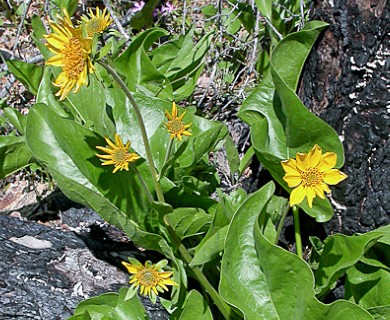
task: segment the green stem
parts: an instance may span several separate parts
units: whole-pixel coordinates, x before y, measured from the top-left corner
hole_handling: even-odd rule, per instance
[[[189,265],[192,259],[192,257],[186,248],[181,242],[180,238],[178,237],[176,233],[171,226],[167,216],[163,219],[166,224],[169,233],[175,243],[175,244],[178,249],[181,256],[184,261],[191,269],[195,275],[196,278],[201,285],[206,291],[209,295],[225,319],[231,319],[233,312],[229,305],[226,304],[222,299],[219,294],[216,290],[210,283],[199,267],[190,267]]]
[[[275,239],[274,244],[277,245],[279,240],[280,236],[284,223],[285,219],[290,208],[289,204],[287,204],[279,222],[278,228],[277,229],[277,233]]]
[[[166,164],[170,156],[174,140],[175,139],[170,139],[168,146],[168,147],[165,157],[163,167]]]
[[[299,209],[296,205],[292,207],[294,223],[295,234],[296,248],[297,254],[299,258],[303,259],[303,254],[301,236],[300,226],[299,215]]]
[[[133,96],[129,90],[127,86],[114,69],[109,65],[102,61],[98,61],[113,77],[125,93],[127,97],[132,105],[140,128],[147,159],[151,175],[155,188],[158,200],[161,202],[165,202],[164,196],[159,182],[157,179],[157,173],[155,168],[149,143],[145,127],[140,110]]]
[[[135,174],[138,178],[140,181],[141,185],[145,192],[150,202],[153,203],[154,201],[153,197],[148,188],[143,178],[136,167],[132,164],[130,164],[130,166]]]
[[[124,82],[113,68],[102,60],[98,62],[108,71],[123,90],[130,101],[133,107],[140,127],[148,164],[154,184],[158,200],[161,202],[165,202],[161,187],[157,179],[157,173],[154,166],[150,147],[141,113],[139,108],[131,93]],[[193,271],[199,282],[208,293],[225,318],[228,319],[231,317],[232,311],[230,307],[225,303],[203,273],[198,267],[190,267]],[[188,265],[191,262],[192,258],[188,251],[181,242],[169,221],[165,221],[170,235],[176,244],[183,259]]]

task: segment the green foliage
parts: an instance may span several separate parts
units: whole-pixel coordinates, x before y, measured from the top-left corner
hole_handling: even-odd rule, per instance
[[[7,61],[8,68],[36,98],[36,102],[25,117],[13,108],[5,108],[1,120],[12,128],[9,136],[0,136],[0,179],[32,163],[45,167],[57,185],[70,199],[93,209],[105,220],[123,230],[137,246],[163,254],[176,284],[160,300],[170,314],[170,319],[311,319],[386,319],[389,315],[390,227],[355,236],[333,235],[326,239],[310,238],[312,246],[309,263],[276,245],[285,216],[289,209],[288,200],[279,193],[275,195],[275,184],[272,180],[250,195],[239,187],[229,193],[222,191],[218,174],[210,155],[222,148],[226,155],[232,182],[237,183],[255,156],[285,190],[291,191],[283,180],[284,172],[280,161],[295,157],[296,152],[308,152],[316,143],[325,151],[337,153],[337,169],[344,164],[343,146],[332,128],[306,109],[295,92],[306,60],[317,38],[328,24],[313,20],[296,32],[297,26],[304,23],[300,10],[301,1],[279,1],[259,0],[255,2],[262,18],[258,20],[251,5],[233,0],[223,9],[208,5],[202,8],[203,14],[210,19],[201,36],[192,25],[179,35],[153,24],[152,13],[159,1],[149,1],[129,24],[137,30],[128,45],[125,39],[118,39],[119,32],[112,30],[102,37],[94,36],[90,57],[96,70],[88,76],[88,83],[74,93],[74,85],[64,101],[59,101],[52,81],[59,76],[61,67],[39,66],[17,61]],[[255,39],[261,41],[263,50],[250,64],[262,72],[262,80],[243,103],[238,116],[251,127],[251,145],[243,156],[239,153],[224,123],[207,119],[194,107],[181,108],[180,100],[196,99],[194,92],[211,48],[217,52],[237,40],[235,33],[239,33],[249,42]],[[118,293],[109,293],[81,302],[70,319],[149,319],[136,294],[138,288],[122,288]],[[215,72],[224,74],[222,84],[233,86],[247,66],[243,69],[242,63],[249,55],[244,49],[217,59]],[[298,205],[319,222],[327,221],[334,215],[329,201],[316,197],[311,209],[305,202]],[[36,15],[31,21],[34,31],[33,38],[45,59],[52,56],[45,45],[46,27]],[[338,282],[345,286],[345,299],[328,304],[322,303]],[[76,10],[77,1],[53,1],[50,5],[54,14],[64,7],[72,14]],[[124,155],[136,152],[141,158],[134,162],[127,161]],[[129,165],[129,170],[113,171],[121,160]],[[173,130],[189,130],[179,140]],[[102,166],[101,152],[105,153],[105,160],[113,162]],[[116,134],[122,139],[125,146],[117,146]],[[173,100],[178,103],[176,115],[172,107]]]
[[[142,319],[146,320],[149,319],[145,310],[137,296],[134,296],[130,299],[126,299],[127,288],[121,288],[118,293],[107,293],[82,301],[77,307],[72,317],[68,318],[70,320],[115,319],[121,320],[130,319]]]
[[[338,301],[329,305],[323,304],[316,299],[313,291],[314,283],[312,273],[308,265],[295,255],[269,242],[260,230],[262,226],[258,224],[259,216],[263,215],[267,201],[269,201],[274,191],[274,185],[270,183],[249,197],[236,212],[230,225],[225,244],[225,251],[222,261],[221,280],[219,289],[222,297],[228,302],[240,310],[246,319],[289,319],[293,318],[302,319],[373,319],[367,312],[355,305],[346,301]]]
[[[34,162],[33,156],[29,149],[27,148],[24,137],[10,136],[0,136],[0,177],[1,179],[12,173],[25,167]]]
[[[328,291],[335,281],[344,274],[347,269],[356,265],[375,243],[379,241],[381,237],[388,235],[390,231],[390,227],[386,227],[362,235],[346,236],[341,234],[328,237],[324,242],[324,245],[319,260],[319,264],[317,269],[314,274],[316,279],[316,293],[321,296],[328,292]],[[370,272],[366,272],[375,278],[376,268],[383,269],[374,265]],[[357,272],[356,267],[350,271],[352,277],[357,277]],[[388,272],[389,271],[383,268],[384,272]],[[377,264],[376,260],[374,264]]]
[[[115,65],[120,73],[126,78],[126,82],[130,90],[134,92],[141,92],[147,95],[162,98],[168,100],[180,100],[186,98],[192,94],[194,88],[203,66],[203,58],[207,51],[210,44],[210,34],[205,35],[195,46],[193,40],[194,31],[192,27],[185,36],[180,36],[177,40],[173,40],[149,52],[151,45],[159,38],[167,35],[166,30],[159,28],[150,28],[138,35],[131,44],[115,61]]]
[[[43,73],[43,67],[33,64],[26,63],[22,61],[14,60],[7,60],[7,66],[14,76],[25,85],[32,94],[36,95],[38,90],[39,85],[42,79]]]
[[[318,144],[326,151],[331,151],[337,153],[337,168],[344,163],[343,148],[336,132],[327,124],[307,110],[295,93],[301,70],[313,44],[321,31],[326,27],[325,23],[313,21],[306,25],[304,30],[291,34],[281,41],[273,52],[271,60],[271,72],[267,74],[263,81],[244,102],[238,116],[251,126],[251,136],[253,146],[259,159],[277,181],[287,190],[289,189],[283,179],[284,173],[280,163],[283,160],[295,157],[295,152],[306,152],[311,149],[314,144]],[[318,221],[323,222],[328,220],[333,216],[333,211],[328,200],[316,198],[313,204],[313,208],[309,208],[305,201],[299,205],[303,210]]]

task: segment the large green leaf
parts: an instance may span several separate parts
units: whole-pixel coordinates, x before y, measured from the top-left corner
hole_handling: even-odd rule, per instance
[[[102,166],[100,161],[95,155],[97,145],[106,145],[105,141],[94,133],[71,120],[64,119],[59,116],[48,106],[41,104],[36,104],[29,113],[26,128],[26,136],[27,142],[34,155],[46,165],[64,193],[70,195],[73,200],[89,206],[98,212],[103,211],[104,218],[109,222],[111,214],[121,214],[130,217],[142,225],[150,207],[146,196],[137,178],[129,172],[119,172],[112,174],[112,168]],[[146,164],[140,160],[137,166],[139,171],[144,174],[147,169]],[[152,191],[152,184],[145,173],[145,180]],[[110,213],[104,211],[109,207],[114,207],[118,207]]]
[[[346,271],[345,294],[345,298],[353,302],[366,309],[379,306],[390,305],[390,272],[382,268],[378,267],[369,266],[363,263],[359,262]]]
[[[128,289],[124,287],[119,290],[119,294],[115,293],[106,293],[99,296],[90,298],[79,303],[72,317],[68,318],[70,320],[92,320],[105,319],[126,320],[130,319],[145,320],[149,319],[146,312],[137,295],[135,295],[130,299],[126,300],[126,294]]]
[[[150,28],[137,36],[126,50],[114,62],[119,73],[125,76],[125,81],[127,85],[132,92],[140,91],[149,96],[154,96],[171,100],[173,99],[172,87],[166,77],[160,72],[159,72],[151,61],[147,53],[151,45],[160,37],[167,35],[167,31],[160,28]]]
[[[25,138],[20,136],[0,136],[0,179],[2,179],[8,175],[27,166],[33,162],[34,162],[34,157],[30,150],[26,144]]]
[[[324,22],[312,21],[306,25],[304,30],[291,34],[282,40],[274,50],[271,59],[271,72],[266,75],[262,82],[244,102],[238,116],[251,126],[251,139],[258,158],[274,177],[286,190],[290,190],[282,178],[285,174],[279,162],[289,158],[295,158],[296,152],[308,152],[316,143],[323,148],[324,152],[329,151],[334,152],[338,155],[337,167],[341,167],[344,161],[343,148],[336,132],[327,124],[306,109],[295,93],[301,70],[314,42],[322,30],[327,26]],[[311,209],[305,201],[299,206],[308,214],[320,222],[328,221],[333,215],[332,207],[327,199],[316,198]]]
[[[257,222],[259,212],[263,209],[272,196],[275,188],[274,184],[270,182],[245,200],[245,201],[236,212],[230,225],[226,239],[223,258],[222,257],[221,275],[219,289],[220,294],[223,299],[230,304],[238,308],[244,315],[246,319],[273,319],[266,316],[271,314],[267,311],[270,307],[271,300],[266,296],[265,285],[261,270],[258,266],[258,260],[256,251],[254,247],[254,226]],[[263,309],[263,313],[259,313],[259,308]]]
[[[6,62],[8,67],[10,71],[18,80],[22,82],[25,87],[33,94],[36,95],[38,90],[39,85],[43,76],[43,67],[38,65],[27,63],[23,61],[15,60],[7,60]]]
[[[89,78],[89,82],[88,86],[83,86],[77,94],[70,93],[66,101],[76,113],[76,114],[87,126],[91,127],[94,131],[102,136],[106,136],[113,137],[115,130],[114,124],[108,115],[108,109],[107,111],[105,88],[93,74]]]
[[[214,259],[223,251],[228,229],[228,226],[224,226],[216,231],[204,241],[202,240],[200,244],[196,249],[195,254],[189,266],[195,266],[204,264]]]
[[[212,314],[209,307],[207,303],[203,297],[199,292],[195,290],[191,290],[188,295],[184,306],[182,310],[180,309],[176,310],[174,314],[169,318],[173,320],[175,319],[182,320],[212,320],[213,318]]]
[[[245,319],[251,320],[264,319],[270,320],[275,319],[282,320],[287,319],[318,320],[373,319],[368,313],[354,304],[343,300],[327,305],[320,302],[315,298],[314,287],[314,278],[310,268],[304,261],[293,254],[270,243],[261,232],[258,222],[259,214],[264,214],[264,209],[267,202],[271,197],[274,190],[274,185],[270,183],[249,197],[236,212],[230,225],[225,245],[225,252],[222,260],[220,285],[219,290],[221,295],[227,302],[236,307],[244,314]]]
[[[210,214],[208,214],[203,210],[199,208],[178,208],[173,210],[173,213],[168,214],[168,218],[171,225],[181,239],[199,234],[204,233],[207,226],[211,223],[212,217]]]
[[[385,235],[385,228],[382,232],[377,230],[361,235],[346,236],[341,234],[336,234],[325,239],[324,243],[324,247],[320,256],[318,269],[315,271],[316,287],[316,291],[319,296],[322,296],[326,294],[337,279],[345,274],[346,269],[351,267],[357,263],[363,256],[381,237]]]

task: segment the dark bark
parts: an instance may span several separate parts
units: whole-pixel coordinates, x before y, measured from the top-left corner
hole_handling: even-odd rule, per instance
[[[332,195],[336,216],[325,226],[327,233],[339,232],[350,234],[357,232],[365,232],[389,223],[390,195],[389,123],[390,77],[389,71],[390,63],[389,57],[390,53],[389,37],[390,25],[390,6],[387,0],[329,0],[325,1],[315,1],[310,18],[329,22],[329,26],[313,49],[304,69],[299,91],[300,98],[311,111],[318,115],[338,132],[344,144],[346,160],[342,171],[348,174],[348,179],[333,189]]]
[[[0,215],[0,319],[66,319],[73,314],[74,309],[82,299],[108,292],[117,292],[122,286],[128,286],[129,275],[125,271],[120,269],[120,261],[130,256],[145,258],[142,253],[134,249],[128,239],[122,239],[119,230],[115,231],[106,229],[113,227],[103,223],[97,214],[88,209],[71,209],[63,213],[63,222],[70,226],[75,222],[80,222],[82,217],[101,222],[89,225],[84,231],[82,236],[70,231],[59,230],[31,221],[26,221],[12,217]],[[164,308],[158,303],[153,305],[148,298],[140,297],[150,318],[158,320],[167,319],[168,315]],[[97,258],[97,251],[103,260],[110,260],[111,264]],[[80,229],[80,223],[76,228]]]

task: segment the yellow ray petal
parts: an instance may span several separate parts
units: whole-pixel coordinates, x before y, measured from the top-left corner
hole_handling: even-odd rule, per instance
[[[325,172],[324,177],[324,182],[331,185],[335,185],[339,183],[347,178],[347,175],[340,171],[336,169],[332,169]]]
[[[302,202],[306,194],[306,192],[303,186],[301,185],[300,184],[297,188],[293,189],[290,195],[290,206],[292,206],[298,204]]]

